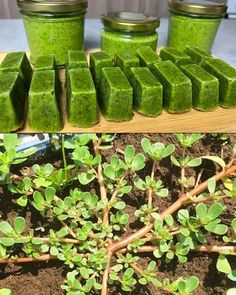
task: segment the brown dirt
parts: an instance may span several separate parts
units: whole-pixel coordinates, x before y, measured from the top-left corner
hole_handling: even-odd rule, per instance
[[[10,288],[13,295],[59,295],[64,294],[60,287],[66,275],[66,270],[61,262],[56,261],[46,263],[37,263],[13,266],[0,266],[0,288]],[[227,289],[233,286],[233,283],[226,279],[224,275],[217,272],[215,267],[217,258],[217,255],[213,254],[207,255],[198,253],[189,255],[188,263],[180,264],[175,261],[170,264],[166,264],[161,260],[158,261],[158,277],[162,279],[165,277],[172,279],[176,279],[181,276],[188,277],[195,274],[200,280],[200,285],[195,294],[202,295],[225,295]],[[222,155],[224,159],[228,160],[231,155],[233,146],[236,142],[236,135],[231,135],[226,146],[218,139],[206,134],[200,143],[196,144],[190,152],[193,156],[210,155]],[[169,160],[163,160],[157,175],[164,183],[169,188],[171,197],[167,200],[156,199],[155,204],[161,212],[178,197],[180,190],[177,180],[179,173],[178,169],[172,166]],[[163,134],[122,134],[117,136],[113,150],[108,151],[104,154],[107,160],[114,154],[114,149],[123,149],[127,144],[133,144],[140,151],[140,141],[144,136],[148,138],[153,142],[159,141],[166,144],[172,143],[177,144],[173,135]],[[4,188],[0,194],[0,217],[9,221],[13,219],[19,211],[19,207],[15,205],[15,197],[7,194]],[[126,209],[130,216],[130,220],[128,232],[139,226],[134,217],[134,213],[136,209],[145,203],[145,195],[141,192],[135,191],[132,196],[125,197],[128,205]],[[39,214],[31,215],[29,208],[21,211],[21,215],[26,217],[28,226],[39,224],[44,227],[47,233],[50,224],[45,223]],[[129,294],[148,295],[165,295],[164,292],[159,290],[151,286],[138,288]],[[204,165],[203,181],[215,173],[220,168],[205,160]],[[235,214],[235,202],[229,200],[227,209],[223,218],[225,222],[229,222]],[[151,163],[147,163],[146,168],[139,174],[141,177],[150,174],[151,167]],[[118,288],[111,287],[111,295],[119,295],[123,294]],[[191,169],[188,176],[192,176],[194,180],[199,172],[198,169]],[[56,166],[60,165],[60,155],[57,154],[58,158],[54,157],[50,159]],[[146,266],[148,262],[152,257],[141,258],[140,266]],[[232,266],[236,268],[236,257],[230,257],[230,262]],[[220,243],[209,236],[209,243]],[[176,152],[181,155],[181,149],[177,148]],[[39,162],[44,162],[44,156]]]

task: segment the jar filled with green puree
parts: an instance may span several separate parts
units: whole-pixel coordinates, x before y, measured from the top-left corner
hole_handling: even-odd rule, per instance
[[[38,57],[43,55],[54,54],[57,64],[61,66],[65,65],[67,61],[67,55],[69,50],[79,50],[83,49],[84,39],[84,24],[85,16],[88,4],[85,0],[31,0],[17,0],[20,11],[23,16],[23,20],[30,50],[31,60],[33,64]]]
[[[142,13],[130,12],[110,12],[103,16],[102,15],[102,20],[104,27],[101,38],[101,46],[103,50],[112,55],[113,55],[119,51],[121,53],[129,53],[133,54],[136,53],[137,49],[146,46],[150,46],[154,50],[156,50],[158,38],[158,34],[156,31],[160,24],[160,20],[155,17],[149,16]]]
[[[176,48],[180,50],[184,50],[187,45],[197,46],[205,50],[210,52],[223,16],[224,16],[227,10],[227,7],[225,3],[220,3],[215,1],[195,0],[170,0],[169,5],[170,17],[169,21],[169,25],[168,46]]]

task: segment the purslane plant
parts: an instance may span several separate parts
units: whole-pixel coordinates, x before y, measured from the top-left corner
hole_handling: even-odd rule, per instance
[[[36,210],[51,227],[45,236],[43,225],[40,230],[26,227],[26,220],[21,216],[17,216],[11,224],[5,220],[0,221],[0,263],[21,263],[43,261],[58,259],[64,263],[68,270],[67,277],[61,288],[69,295],[101,294],[105,295],[109,294],[109,286],[115,285],[120,286],[123,291],[130,292],[138,285],[152,284],[161,290],[174,294],[184,295],[191,294],[197,289],[199,282],[198,277],[180,278],[173,282],[166,278],[162,281],[158,275],[158,260],[163,258],[167,264],[176,259],[181,263],[186,263],[190,252],[214,252],[219,254],[216,268],[227,275],[229,279],[236,280],[236,270],[232,270],[228,259],[229,255],[236,255],[235,247],[231,245],[236,239],[230,232],[236,233],[236,221],[233,220],[230,228],[220,219],[226,207],[224,199],[236,197],[236,161],[234,153],[231,160],[227,165],[222,158],[207,155],[196,158],[191,157],[190,148],[203,137],[199,134],[185,136],[181,134],[175,135],[182,151],[182,156],[175,152],[175,146],[171,144],[166,146],[161,143],[152,143],[146,137],[140,142],[144,153],[137,153],[134,147],[130,145],[112,156],[106,162],[103,152],[113,148],[114,136],[110,135],[82,134],[65,141],[62,136],[62,153],[63,167],[58,169],[48,163],[42,166],[36,165],[20,176],[12,173],[11,168],[17,159],[26,159],[27,155],[19,157],[16,151],[16,135],[5,135],[3,142],[5,149],[1,154],[0,175],[4,185],[7,185],[10,192],[17,195],[17,204],[30,210]],[[178,199],[162,212],[155,204],[158,198],[172,198],[159,173],[162,160],[168,158],[179,170],[179,181],[180,187]],[[138,190],[145,194],[146,204],[136,210],[135,216],[144,226],[128,235],[126,229],[129,219],[124,196],[133,195]],[[206,181],[202,181],[202,168],[194,181],[188,177],[188,170],[201,166],[203,161],[214,161],[220,170]],[[221,245],[207,245],[206,233],[222,238]],[[145,268],[140,267],[141,255],[145,253],[153,254],[153,258]],[[150,175],[140,177],[147,164],[151,164]],[[73,183],[73,188],[67,194],[65,189]]]

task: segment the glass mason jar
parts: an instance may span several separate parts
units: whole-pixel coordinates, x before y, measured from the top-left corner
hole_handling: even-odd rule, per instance
[[[50,0],[17,0],[20,11],[23,16],[23,20],[30,50],[31,62],[34,63],[35,59],[39,56],[50,54],[54,55],[58,65],[65,65],[67,61],[67,54],[69,50],[79,50],[83,49],[84,39],[84,22],[87,6],[87,1],[83,0]]]
[[[154,17],[148,16],[142,13],[128,12],[111,12],[101,17],[104,25],[101,38],[101,46],[103,50],[112,55],[117,52],[128,53],[136,53],[138,48],[146,46],[150,46],[154,50],[156,50],[158,38],[158,34],[156,31],[160,24],[160,20]]]
[[[170,16],[169,23],[168,46],[176,48],[180,50],[184,50],[187,45],[197,46],[205,50],[210,52],[223,16],[224,16],[227,10],[226,4],[214,1],[196,0],[170,0],[169,5]]]

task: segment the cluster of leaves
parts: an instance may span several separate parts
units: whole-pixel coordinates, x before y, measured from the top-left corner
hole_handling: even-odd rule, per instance
[[[33,149],[23,155],[16,152],[17,138],[5,136],[3,141],[5,152],[0,155],[0,164],[3,179],[11,193],[18,195],[17,204],[22,207],[27,207],[36,210],[50,225],[47,237],[40,237],[35,230],[27,227],[25,218],[19,216],[15,218],[12,224],[6,221],[0,221],[0,259],[18,258],[14,249],[20,249],[28,257],[39,259],[44,253],[59,258],[68,268],[67,278],[61,288],[69,295],[87,295],[102,289],[101,278],[108,263],[107,248],[111,242],[120,241],[125,233],[129,218],[124,197],[136,190],[144,191],[147,196],[150,191],[153,198],[169,198],[169,191],[161,179],[155,175],[141,177],[139,172],[145,168],[147,162],[152,162],[154,169],[159,165],[162,160],[167,158],[182,171],[179,182],[186,191],[190,188],[190,180],[182,172],[200,166],[204,159],[211,160],[223,168],[227,166],[221,158],[209,156],[193,158],[189,151],[201,138],[200,134],[185,136],[181,134],[175,135],[183,151],[182,155],[175,154],[176,147],[172,144],[166,146],[161,143],[151,143],[149,139],[144,138],[141,143],[143,153],[137,153],[133,145],[128,145],[124,150],[122,155],[112,155],[109,160],[104,160],[101,153],[113,147],[114,136],[109,135],[81,134],[62,143],[63,167],[57,169],[49,163],[43,166],[34,165],[29,174],[16,181],[11,178],[10,172],[11,166],[26,160],[28,155],[33,154]],[[116,253],[116,260],[111,267],[108,284],[119,284],[124,292],[130,292],[139,284],[143,285],[152,284],[157,287],[173,294],[186,295],[192,294],[199,284],[199,280],[194,276],[187,278],[179,278],[173,282],[166,278],[162,282],[157,275],[157,260],[163,256],[167,264],[177,258],[180,263],[185,263],[188,258],[188,253],[200,244],[206,244],[206,232],[220,236],[224,236],[224,243],[235,243],[236,237],[227,237],[228,227],[220,220],[225,208],[222,199],[222,190],[217,189],[216,181],[212,178],[208,180],[208,190],[196,196],[189,195],[189,200],[199,202],[192,210],[180,209],[175,216],[169,215],[163,220],[158,209],[152,201],[142,206],[136,210],[135,215],[143,224],[154,223],[154,227],[145,238],[141,239],[136,238],[128,245],[126,254]],[[147,240],[149,246],[155,247],[153,253],[154,259],[150,261],[146,269],[139,269],[140,260],[139,251],[145,245]],[[236,271],[232,270],[226,256],[233,253],[220,253],[217,265],[218,270],[227,274],[230,279],[236,280]],[[229,197],[236,197],[236,182],[226,178],[223,193]],[[101,183],[101,172],[103,187],[106,193],[105,197],[100,197],[96,185]],[[198,201],[210,196],[215,201],[211,206]],[[67,188],[72,183],[77,184],[77,188],[72,189],[68,192]],[[234,219],[231,226],[236,236],[236,223]],[[70,162],[67,164],[65,153]],[[88,185],[94,188],[88,191]]]

